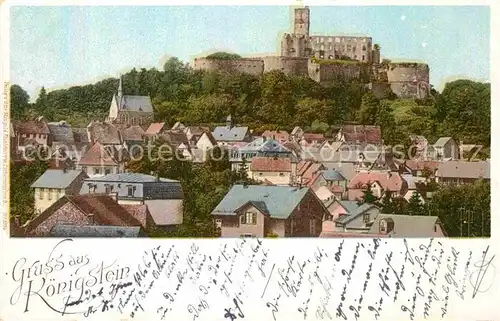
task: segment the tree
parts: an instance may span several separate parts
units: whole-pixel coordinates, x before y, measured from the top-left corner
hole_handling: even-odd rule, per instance
[[[10,103],[11,117],[14,119],[18,119],[22,117],[25,113],[29,105],[29,94],[20,86],[15,84],[10,87]]]
[[[372,125],[376,122],[377,118],[377,114],[379,110],[380,106],[380,102],[373,93],[370,92],[363,95],[361,106],[360,110],[358,111],[357,118],[358,122],[365,125]]]
[[[414,216],[419,215],[424,215],[424,208],[422,203],[420,194],[416,191],[414,191],[408,202],[407,210],[407,214],[410,215]]]
[[[367,204],[375,204],[378,199],[373,193],[371,185],[371,182],[368,182],[362,191],[363,195],[359,201],[358,200],[358,205]]]
[[[394,214],[394,208],[392,199],[391,194],[390,192],[385,192],[384,195],[381,200],[380,205],[381,209],[381,213],[386,214]]]

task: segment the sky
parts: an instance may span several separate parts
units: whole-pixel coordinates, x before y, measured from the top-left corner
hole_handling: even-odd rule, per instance
[[[241,55],[278,54],[279,41],[283,33],[291,30],[292,23],[289,6],[175,6],[152,7],[142,6],[32,6],[12,6],[10,20],[10,82],[24,88],[34,101],[42,85],[48,90],[92,83],[108,77],[117,77],[133,68],[161,68],[168,57],[175,56],[186,62],[191,62],[195,57],[216,51],[234,52]],[[481,81],[490,81],[490,11],[486,6],[310,6],[310,35],[364,35],[372,37],[374,43],[380,44],[382,57],[394,60],[419,61],[428,63],[430,68],[430,81],[439,91],[447,81],[459,78],[466,78]]]

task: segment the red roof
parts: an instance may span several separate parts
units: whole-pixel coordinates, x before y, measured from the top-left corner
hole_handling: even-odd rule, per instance
[[[381,144],[382,140],[381,130],[379,126],[354,125],[344,125],[340,130],[344,137],[345,142],[348,143],[376,144]]]
[[[280,157],[276,158],[268,157],[253,157],[250,166],[251,171],[270,172],[291,172],[291,160],[288,158]]]
[[[348,185],[348,189],[363,189],[368,182],[378,182],[384,190],[396,192],[397,191],[401,191],[404,181],[401,176],[397,173],[391,172],[389,176],[387,172],[360,172],[352,178]]]
[[[125,204],[121,205],[130,215],[140,222],[143,227],[147,229],[147,218],[149,213],[147,205],[143,204]]]
[[[304,133],[302,136],[302,139],[306,140],[308,142],[314,142],[312,141],[322,142],[326,139],[325,138],[323,134],[308,133]]]
[[[102,146],[99,142],[96,142],[84,155],[80,160],[78,164],[81,165],[116,165],[119,163],[115,160],[113,151],[117,151],[113,148],[106,148]]]
[[[164,122],[160,123],[152,123],[148,128],[145,133],[148,134],[158,134],[162,131],[165,124]]]
[[[267,139],[274,139],[278,141],[289,141],[289,133],[285,131],[272,131],[266,130],[261,136],[266,138]]]
[[[441,162],[436,161],[416,160],[407,160],[406,162],[406,166],[412,170],[415,171],[420,171],[426,168],[431,169],[429,170],[435,171],[438,167],[440,163]]]

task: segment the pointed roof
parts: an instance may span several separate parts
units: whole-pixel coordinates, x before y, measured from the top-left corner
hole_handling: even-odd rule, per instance
[[[83,156],[78,163],[80,165],[117,165],[118,163],[115,157],[115,152],[118,152],[113,147],[109,148],[105,148],[97,141]]]

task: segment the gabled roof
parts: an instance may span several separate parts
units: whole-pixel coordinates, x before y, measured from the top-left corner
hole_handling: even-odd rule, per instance
[[[49,236],[54,237],[122,237],[140,237],[141,227],[137,226],[88,226],[66,225],[55,225],[51,230]]]
[[[152,123],[148,128],[145,133],[148,134],[154,135],[156,134],[160,134],[164,129],[165,131],[165,122],[160,122],[162,123]]]
[[[251,171],[266,172],[291,172],[292,170],[291,162],[290,158],[282,157],[253,157],[251,161],[250,168]]]
[[[47,135],[51,133],[47,124],[45,121],[33,120],[13,120],[12,123],[15,132],[19,134],[47,134]]]
[[[147,219],[150,214],[148,208],[149,207],[145,204],[122,204],[121,206],[130,213],[133,217],[139,221],[144,228],[147,228]]]
[[[300,131],[302,131],[302,128],[298,126],[294,127],[294,128],[291,133],[291,135],[295,135]]]
[[[300,188],[284,186],[274,186],[252,185],[245,186],[241,185],[234,185],[225,196],[223,199],[212,212],[212,215],[235,215],[236,210],[250,201],[255,202],[264,202],[268,213],[272,218],[285,219],[291,214],[310,189],[308,188]]]
[[[101,122],[91,122],[87,127],[88,132],[89,132],[92,143],[98,142],[104,145],[111,145],[122,144],[122,138],[118,129],[113,125],[109,123]]]
[[[286,131],[274,131],[266,130],[261,136],[266,138],[267,139],[274,139],[280,141],[280,140],[284,141],[288,141],[289,139],[290,134]]]
[[[186,133],[189,130],[192,135],[201,135],[206,132],[208,132],[211,130],[207,127],[197,126],[187,126],[185,129]]]
[[[344,201],[339,201],[340,205],[350,214],[351,213],[355,213],[358,208],[360,207],[357,202],[358,201],[354,201],[342,200]]]
[[[111,197],[106,195],[98,194],[89,194],[85,195],[78,195],[74,196],[66,195],[58,200],[42,213],[26,225],[26,232],[30,232],[45,221],[59,209],[70,201],[80,212],[83,215],[88,218],[91,217],[95,225],[131,226],[141,226],[141,223],[137,220]],[[76,222],[73,222],[77,225],[84,225]]]
[[[425,160],[406,160],[404,164],[408,168],[413,171],[421,171],[425,168],[427,168],[432,171],[435,171],[438,167],[441,162],[437,161]]]
[[[438,168],[436,172],[436,177],[455,178],[470,178],[477,179],[481,178],[490,179],[490,161],[471,161],[473,162],[465,161],[447,161],[439,163]]]
[[[328,170],[323,170],[321,171],[321,175],[328,181],[346,181],[346,179],[342,174],[337,171],[333,169],[326,169]]]
[[[129,141],[141,141],[143,140],[143,136],[145,133],[144,129],[141,126],[137,125],[132,125],[122,131],[123,135],[122,136],[124,140]]]
[[[399,192],[404,187],[406,183],[398,173],[392,172],[390,174],[386,172],[380,172],[373,171],[369,172],[360,172],[355,176],[351,180],[348,185],[348,189],[362,189],[369,182],[373,183],[378,182],[382,188],[386,191]],[[363,186],[361,188],[358,186]]]
[[[119,164],[119,158],[117,158],[118,151],[113,147],[107,147],[103,146],[97,141],[90,149],[88,149],[78,163],[80,165],[108,165],[113,166]]]
[[[217,142],[210,131],[205,131],[207,132],[203,132],[200,136],[200,138],[204,136],[206,136],[208,140],[209,140],[212,145],[216,146],[217,144]]]
[[[345,142],[349,144],[355,144],[359,143],[364,144],[382,144],[382,138],[380,126],[357,125],[343,125],[340,130],[343,135]]]
[[[434,227],[437,224],[441,224],[439,218],[436,216],[416,216],[392,214],[378,214],[369,231],[369,233],[379,233],[380,223],[380,219],[392,219],[394,223],[394,229],[388,234],[392,237],[430,237],[435,236]]]
[[[83,176],[84,178],[89,177],[81,171],[77,170],[72,170],[52,169],[48,169],[30,186],[33,188],[45,188],[64,189],[70,186],[78,177]]]
[[[185,133],[181,131],[173,130],[169,130],[160,135],[160,138],[163,138],[166,142],[170,143],[173,147],[177,147],[182,144],[183,144],[187,147],[189,147],[189,142]]]
[[[245,127],[241,127],[217,126],[212,133],[213,137],[218,141],[243,141],[246,137],[248,135],[249,131],[248,127],[244,126]]]
[[[448,141],[452,140],[452,137],[442,137],[438,139],[433,145],[435,147],[444,147],[447,142],[448,144]]]
[[[177,122],[172,126],[171,130],[184,130],[186,128],[181,122]]]
[[[321,143],[325,140],[325,138],[323,134],[309,133],[304,133],[301,139],[306,141],[310,143],[314,141]]]
[[[89,143],[88,133],[87,128],[72,128],[73,136],[75,143]]]
[[[341,216],[335,221],[337,223],[346,224],[358,217],[367,211],[371,209],[378,209],[375,205],[371,204],[367,204],[365,203],[358,207],[353,211],[347,215]]]

